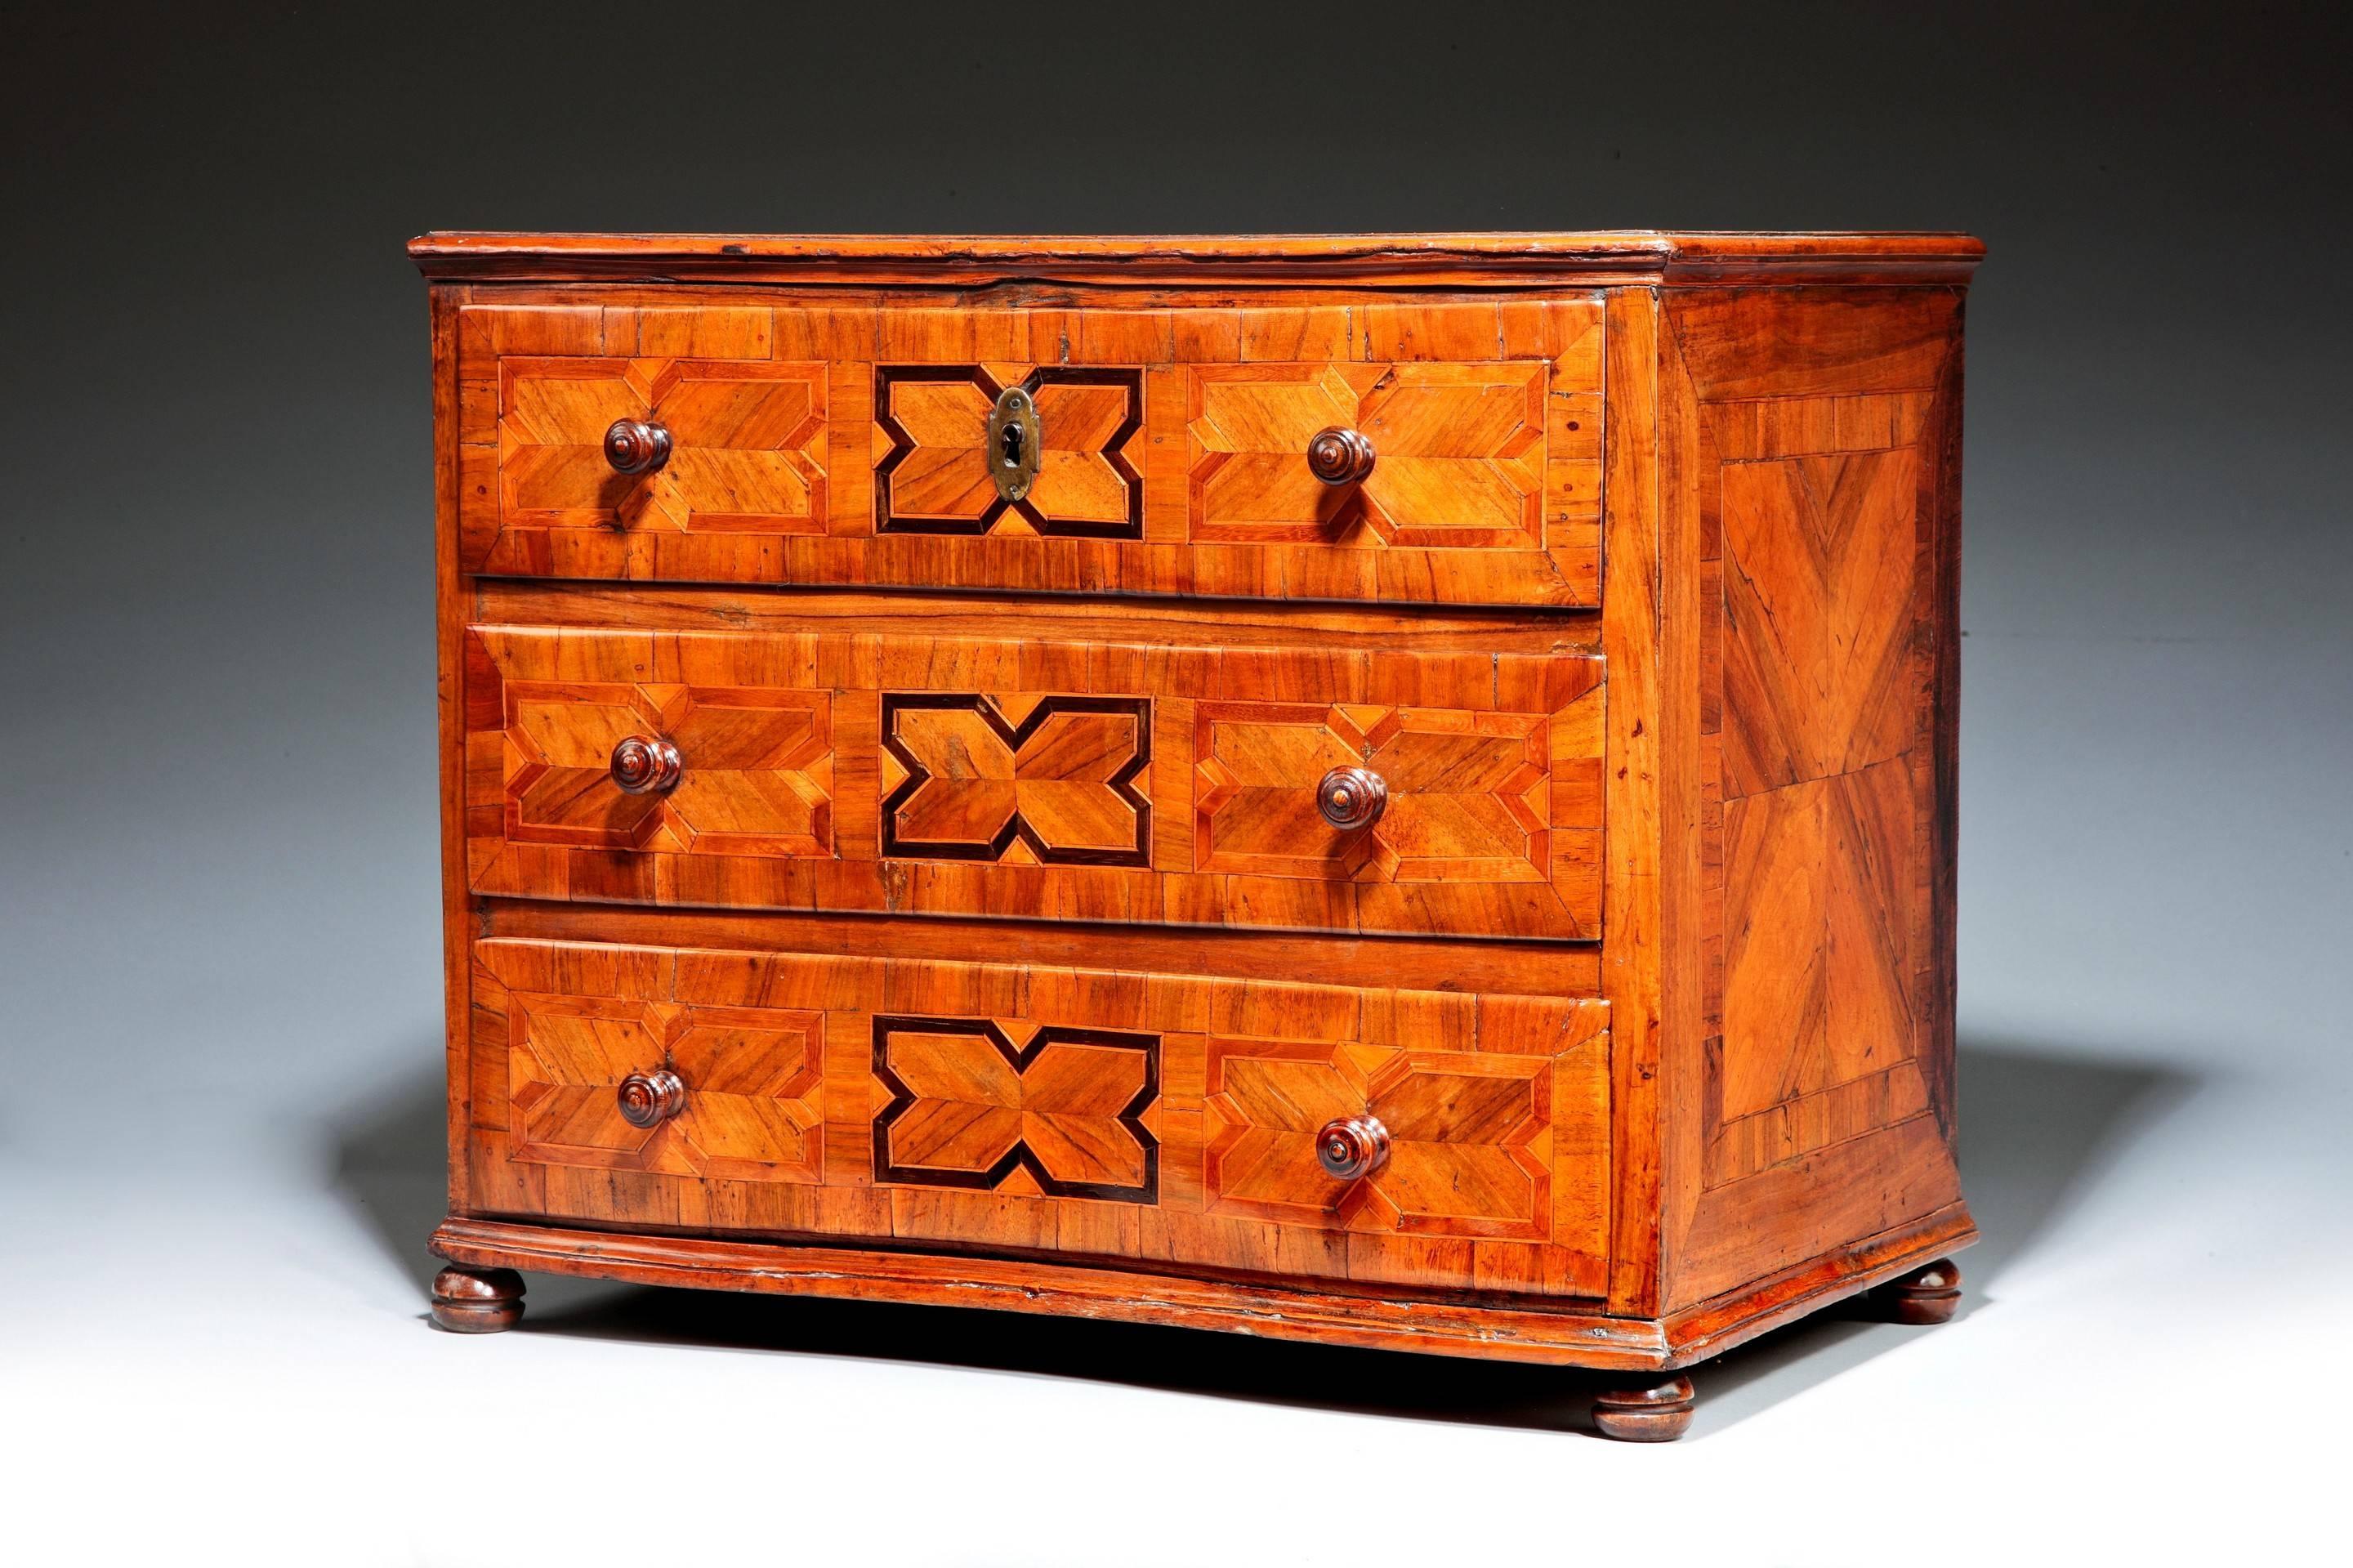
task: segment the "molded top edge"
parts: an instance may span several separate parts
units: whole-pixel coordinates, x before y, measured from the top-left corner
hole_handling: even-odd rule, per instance
[[[1630,230],[1610,232],[1185,236],[802,236],[432,232],[409,242],[409,253],[428,276],[518,280],[713,278],[971,281],[1028,279],[1117,282],[1289,276],[1410,284],[1536,282],[1561,277],[1615,281],[1803,278],[1811,281],[1964,282],[1985,251],[1983,242],[1964,234],[1901,232],[1736,233]]]

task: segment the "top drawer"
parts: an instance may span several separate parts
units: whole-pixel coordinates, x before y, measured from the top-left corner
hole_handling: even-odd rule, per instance
[[[1594,297],[1330,304],[943,308],[936,294],[746,302],[637,290],[585,289],[528,303],[464,305],[457,317],[461,563],[480,574],[647,580],[985,588],[1457,604],[1591,606],[1599,600],[1602,308]]]

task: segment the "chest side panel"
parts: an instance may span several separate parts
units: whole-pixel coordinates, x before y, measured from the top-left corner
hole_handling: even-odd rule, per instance
[[[1852,292],[1765,291],[1671,299],[1664,397],[1680,400],[1686,449],[1678,524],[1695,530],[1701,677],[1694,734],[1700,806],[1699,1017],[1676,1194],[1682,1228],[1673,1296],[1693,1301],[1954,1203],[1959,1195],[1952,1159],[1951,827],[1959,357],[1958,294],[1935,290]]]

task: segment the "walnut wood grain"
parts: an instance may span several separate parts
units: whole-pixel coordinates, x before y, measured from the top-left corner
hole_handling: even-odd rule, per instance
[[[509,896],[1589,940],[1599,934],[1602,662],[1589,658],[1378,652],[1335,657],[1318,646],[1212,649],[1216,621],[1197,627],[1190,658],[1160,643],[1010,634],[1003,614],[961,636],[812,622],[810,634],[681,634],[477,625],[467,638],[469,876],[476,893]],[[1335,768],[1378,774],[1383,785],[1353,789],[1345,827],[1318,806]],[[685,759],[672,789],[644,750],[657,732]],[[614,768],[634,745],[628,781]]]
[[[1638,1318],[1660,1311],[1665,1100],[1660,1081],[1669,963],[1689,948],[1670,945],[1665,926],[1665,892],[1688,887],[1689,878],[1662,879],[1668,849],[1683,852],[1687,821],[1662,814],[1664,706],[1662,659],[1683,647],[1681,623],[1664,615],[1660,498],[1657,362],[1659,295],[1648,290],[1612,291],[1608,305],[1606,385],[1616,418],[1605,488],[1605,586],[1601,645],[1614,681],[1606,714],[1604,814],[1609,829],[1603,892],[1604,921],[1613,935],[1603,959],[1601,984],[1617,1017],[1636,1020],[1613,1060],[1613,1168],[1617,1174],[1610,1297],[1612,1310]]]
[[[1662,346],[1664,536],[1675,542],[1668,625],[1690,629],[1691,677],[1673,685],[1688,714],[1664,781],[1698,832],[1666,891],[1686,913],[1693,965],[1662,1043],[1682,1101],[1669,1118],[1677,1181],[1666,1196],[1666,1305],[1676,1308],[1958,1200],[1950,1099],[1951,908],[1953,553],[1958,523],[1951,442],[1960,304],[1957,290],[1723,291],[1669,297]]]
[[[1560,1297],[1599,1293],[1607,1213],[1608,1008],[1594,1000],[1441,993],[1020,964],[491,939],[475,945],[469,1160],[481,1210],[564,1220],[892,1241],[958,1251],[1071,1254],[1194,1270]],[[1366,1156],[1339,1177],[1318,1162],[1332,1121],[1356,1128]]]
[[[432,1233],[430,1250],[470,1270],[507,1267],[658,1286],[725,1289],[1074,1316],[1157,1326],[1222,1330],[1276,1339],[1563,1366],[1655,1372],[1692,1365],[1845,1298],[1897,1271],[1944,1244],[1927,1232],[1878,1239],[1852,1260],[1831,1260],[1764,1280],[1705,1308],[1660,1320],[1608,1314],[1593,1305],[1461,1299],[1410,1287],[1363,1288],[1167,1273],[1149,1266],[1113,1270],[1047,1259],[934,1254],[736,1234],[714,1237],[452,1216]]]
[[[469,596],[459,559],[460,427],[455,365],[458,302],[450,290],[436,289],[429,301],[433,365],[433,451],[435,470],[436,723],[439,824],[444,1076],[448,1088],[444,1126],[449,1151],[464,1147],[467,1111],[464,1090],[470,1004],[470,960],[465,956],[473,936],[474,900],[468,886],[464,814],[455,807],[463,799],[466,718],[462,676],[463,641]],[[448,1162],[446,1191],[450,1212],[462,1212],[469,1190],[465,1163],[452,1154]]]
[[[461,557],[480,573],[588,579],[1012,590],[1473,605],[1591,606],[1599,577],[1601,310],[1592,295],[1400,299],[1364,306],[1250,306],[1220,293],[1180,295],[1149,310],[1101,300],[1044,305],[1022,291],[948,309],[885,293],[738,292],[721,302],[676,288],[581,286],[550,295],[459,302],[457,327]],[[1318,430],[1353,431],[1347,483],[1325,484],[1313,471]],[[1013,427],[1026,433],[1014,471],[991,444]],[[658,468],[637,434],[659,429],[671,443]],[[629,471],[614,472],[613,432],[624,432]],[[1008,425],[1001,406],[1018,395],[1031,415]]]
[[[617,594],[607,585],[560,580],[473,578],[464,584],[470,620],[481,623],[691,632],[810,632],[831,629],[865,630],[880,621],[925,636],[1003,640],[1006,617],[1012,612],[1041,634],[1192,651],[1312,649],[1332,654],[1398,652],[1486,657],[1500,681],[1525,680],[1532,658],[1601,653],[1601,626],[1593,613],[1570,609],[1535,617],[1524,611],[1474,607],[1422,608],[1409,617],[1378,607],[1185,599],[1113,599],[945,592],[905,593],[865,590],[634,583]]]
[[[508,1269],[1048,1310],[1637,1372],[1670,1372],[1857,1292],[1901,1321],[1949,1317],[1972,1224],[1956,1178],[1952,1044],[1961,293],[1983,248],[1963,237],[1646,234],[1073,239],[442,235],[413,248],[432,283],[452,1212],[436,1320],[500,1328],[521,1310]],[[1689,1385],[1656,1378],[1602,1396],[1598,1428],[1655,1440],[1688,1425]]]
[[[1347,973],[1370,972],[1401,989],[1585,998],[1597,994],[1600,971],[1599,946],[1497,939],[1472,941],[1387,936],[1352,938],[1208,927],[1129,927],[1020,919],[934,916],[907,921],[885,913],[851,915],[653,908],[490,897],[478,901],[475,937],[614,941],[760,951],[802,951],[871,956],[886,945],[894,956],[951,961],[993,952],[1016,951],[1028,961],[1237,980],[1294,980],[1326,968]]]
[[[1151,237],[939,237],[434,233],[411,240],[409,253],[429,278],[583,280],[690,276],[959,285],[1039,278],[1124,287],[1212,279],[1354,287],[1523,284],[1566,279],[1619,283],[1783,281],[1965,283],[1985,251],[1981,241],[1948,233],[1746,234],[1622,230],[1619,232]]]
[[[1556,1306],[1466,1302],[1405,1291],[1313,1287],[1291,1283],[1175,1275],[1146,1266],[1121,1271],[1047,1260],[1002,1259],[795,1242],[743,1235],[710,1236],[569,1227],[453,1216],[434,1231],[431,1250],[470,1269],[505,1267],[650,1285],[980,1308],[1240,1332],[1278,1340],[1474,1357],[1534,1364],[1641,1370],[1660,1366],[1669,1352],[1660,1326]]]

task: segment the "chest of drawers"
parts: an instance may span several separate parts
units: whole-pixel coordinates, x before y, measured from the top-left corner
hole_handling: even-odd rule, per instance
[[[1164,239],[428,236],[410,248],[431,284],[451,1180],[433,1312],[450,1330],[506,1329],[522,1316],[520,1270],[1098,1317],[1599,1370],[1602,1432],[1656,1440],[1688,1425],[1690,1365],[1793,1317],[1855,1295],[1909,1322],[1949,1316],[1959,1279],[1945,1255],[1974,1238],[1953,1164],[1953,891],[1961,301],[1981,246],[1960,236],[1622,234]]]

